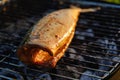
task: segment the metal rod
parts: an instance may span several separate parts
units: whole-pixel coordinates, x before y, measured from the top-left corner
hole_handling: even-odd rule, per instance
[[[118,23],[116,22],[115,24],[115,21],[110,23],[111,22],[105,21],[105,24],[104,22],[100,20],[100,21],[95,19],[89,18],[85,18],[87,17],[82,18],[82,15],[80,20],[84,19],[85,21],[90,22],[96,22],[100,23],[100,25],[102,25],[106,26],[104,25],[109,26],[115,26],[116,29],[116,27],[119,28],[119,21]],[[107,17],[106,16],[106,18],[107,18]],[[103,23],[101,23],[101,22],[102,22]],[[112,23],[112,24],[111,25],[111,23]]]
[[[113,26],[105,27],[105,25],[103,26],[102,24],[96,25],[93,24],[93,25],[88,24],[80,22],[79,22],[76,28],[78,29],[82,29],[81,30],[85,28],[86,29],[91,29],[96,30],[99,29],[104,30],[105,29],[108,33],[110,29],[110,33],[114,32],[112,33],[118,33],[116,32],[120,29],[119,28],[111,27]],[[91,26],[91,27],[90,28],[90,26]],[[76,31],[77,31],[77,30],[76,29]],[[99,31],[100,30],[98,30],[98,31]]]
[[[85,60],[83,61],[79,61],[85,63],[90,63],[96,65],[104,66],[112,68],[115,66],[110,65],[100,64],[102,63],[97,63],[90,61]],[[77,60],[75,59],[70,58],[66,57],[62,57],[68,60],[70,59],[73,60]]]
[[[103,53],[105,52],[100,53],[99,51],[91,50],[85,49],[84,47],[86,46],[79,46],[79,48],[74,45],[70,45],[71,48],[80,49],[78,50],[84,51],[88,51],[98,53],[105,55],[112,55],[114,57],[120,57],[120,55],[116,54],[108,53]],[[109,49],[100,48],[101,49],[106,50],[110,50],[120,52],[119,50],[115,50]],[[98,47],[98,48],[100,47],[98,46],[90,46],[93,47]]]
[[[79,65],[77,65],[73,64],[75,65],[63,62],[58,62],[61,64],[63,64],[68,65],[72,67],[81,68],[89,70],[97,71],[107,73],[109,73],[109,71],[101,70],[92,68]]]
[[[82,73],[84,72],[80,72],[73,70],[75,71],[69,71],[65,69],[60,68],[59,70],[64,71],[73,72],[79,74],[83,74],[88,76],[97,78],[102,79],[102,77],[94,75],[88,74]]]

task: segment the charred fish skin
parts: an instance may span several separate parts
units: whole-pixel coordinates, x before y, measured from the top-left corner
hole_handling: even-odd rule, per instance
[[[79,8],[71,8],[67,9],[63,9],[56,11],[55,11],[51,13],[39,20],[37,24],[33,26],[32,30],[28,33],[22,45],[18,48],[17,53],[18,56],[20,60],[24,63],[29,65],[33,65],[45,67],[49,67],[53,68],[55,67],[57,63],[65,53],[65,52],[73,38],[75,30],[75,29],[81,9]]]

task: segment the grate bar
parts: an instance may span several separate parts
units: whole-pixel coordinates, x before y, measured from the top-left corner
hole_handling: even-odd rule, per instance
[[[19,67],[19,68],[23,66],[24,65],[19,65],[9,62],[4,62],[6,61],[2,62],[2,63],[11,65],[15,67]]]
[[[15,57],[10,56],[12,55],[11,54],[5,55],[1,54],[0,56],[12,59],[17,60],[19,59]]]
[[[97,78],[102,79],[102,77],[97,76],[89,74],[87,74],[80,72],[74,70],[73,72],[75,73],[87,75],[88,76]],[[65,69],[60,69],[60,70],[64,71],[68,71]],[[69,72],[71,72],[70,70]]]
[[[9,34],[1,33],[0,31],[0,39],[11,40],[13,40],[13,38],[8,35]]]
[[[120,42],[120,41],[119,41],[112,39],[107,39],[107,40],[115,42]],[[84,37],[89,37],[81,34],[77,34],[77,36]],[[100,39],[102,37],[93,37],[92,39],[97,40],[95,39]],[[86,39],[84,41],[91,42],[90,41],[92,40]],[[114,45],[112,44],[108,44],[110,43],[105,44],[107,43],[103,43],[101,44],[110,45]],[[71,42],[75,44],[79,44],[81,43]],[[120,44],[117,44],[117,47],[120,47]],[[99,42],[94,42],[96,44]],[[117,50],[115,51],[120,51],[118,50]],[[84,40],[79,40],[82,41]]]
[[[114,50],[105,48],[105,49],[103,48],[105,47],[99,47],[98,45],[98,48],[101,49],[106,50],[110,50],[120,52],[120,50]],[[72,42],[73,44],[78,45],[82,45],[80,43]],[[115,46],[113,44],[109,44],[108,42],[108,44],[102,43],[102,44],[106,45]],[[107,39],[115,42],[120,42],[115,40],[113,38],[113,40],[111,39]],[[93,39],[95,40],[96,39],[100,39],[100,37],[94,37]],[[89,39],[85,40],[84,41],[90,42],[92,40],[87,40]],[[97,45],[99,42],[94,42],[94,44]],[[80,37],[84,36],[85,38],[85,36],[80,34],[79,36],[82,36]],[[117,43],[117,47],[120,47],[119,43],[118,45]],[[89,45],[88,43],[86,46]],[[82,41],[84,40],[79,40]],[[96,48],[97,46],[95,46]],[[92,46],[91,45],[91,47],[92,47]],[[94,46],[93,46],[93,47],[94,47]]]
[[[19,67],[21,65],[12,64],[14,63],[9,63],[4,61],[3,63],[7,63],[11,65],[13,65]],[[107,66],[111,67],[115,67],[113,66],[101,64],[98,65],[106,66],[109,67]],[[92,69],[92,67],[91,70],[101,71],[103,70]],[[83,68],[90,69],[90,68],[81,66]],[[16,60],[16,58],[13,58],[9,57],[12,59]],[[108,71],[104,71],[102,72],[106,72]],[[18,60],[18,59],[17,58],[17,60]],[[83,62],[84,62],[84,61],[83,60]],[[85,62],[86,62],[86,61],[85,60]],[[90,61],[90,63],[91,63],[91,62]],[[74,66],[75,66],[75,65],[74,64]]]
[[[14,80],[12,78],[1,75],[0,74],[0,78],[6,79],[9,80]]]
[[[115,61],[111,59],[98,57],[89,55],[85,55],[83,54],[85,53],[81,54],[82,55],[90,57],[96,59],[105,60],[117,63],[120,63],[120,61]]]
[[[2,62],[8,57],[10,57],[10,54],[6,55],[0,55],[0,56],[4,57],[0,60],[0,62]]]
[[[89,47],[98,48],[103,50],[111,50],[111,51],[117,51],[117,52],[120,52],[120,50],[109,49],[110,48],[100,47],[96,45],[93,46],[93,45],[88,45]],[[79,48],[78,47],[73,46],[74,48],[76,48],[76,49],[80,49],[80,47]],[[72,47],[72,46],[71,46]],[[82,47],[81,48],[82,48]]]
[[[89,63],[96,64],[103,66],[110,67],[114,67],[114,66],[102,64],[89,61],[84,60],[86,61],[82,61],[80,62],[85,62]],[[1,55],[7,58],[13,59],[14,60],[18,60],[18,58],[6,56],[5,55]],[[81,55],[90,57],[97,58],[96,56],[92,56],[84,54],[78,54]],[[71,58],[66,57],[65,58],[69,60],[69,59],[72,60],[76,60]],[[71,53],[74,54],[79,55],[76,53]],[[100,58],[98,57],[98,59],[102,59]],[[106,60],[106,59],[105,58],[105,60]],[[110,61],[111,61],[111,60],[110,59]],[[13,63],[13,65],[14,65],[14,64]]]
[[[86,18],[87,19],[95,21],[94,20],[98,20],[98,21],[106,21],[108,23],[107,21],[110,21],[112,23],[118,24],[120,21],[116,21],[116,23],[115,23],[115,21],[116,19],[119,20],[120,18],[115,16],[120,16],[120,15],[117,15],[115,12],[114,15],[113,14],[111,15],[108,13],[108,14],[105,14],[103,13],[102,15],[100,15],[96,13],[95,15],[94,13],[89,13],[89,14],[85,13],[85,14],[80,16],[80,18]],[[89,17],[87,17],[88,15]],[[106,17],[108,17],[106,18]],[[87,18],[86,17],[87,17]],[[109,23],[110,24],[110,23]]]
[[[118,31],[112,30],[108,29],[110,30],[106,29],[100,28],[96,26],[97,27],[91,27],[91,29],[102,32],[106,32],[116,34],[117,32]],[[86,26],[84,25],[83,24],[79,26],[78,24],[79,28],[80,26]],[[87,26],[91,26],[89,25],[88,25]],[[86,28],[87,27],[85,27],[85,28]],[[89,28],[90,27],[88,27],[88,28]]]
[[[108,73],[108,71],[105,71],[105,70],[103,71],[103,70],[92,69],[94,68],[84,67],[84,66],[77,66],[77,65],[72,65],[72,64],[62,63],[61,61],[60,64],[67,64],[67,65],[71,65],[71,67],[79,67],[79,68],[84,68],[84,69],[93,70],[93,71],[99,71],[100,72]],[[14,66],[14,67],[23,67],[23,65],[18,65],[10,62],[8,63],[8,62],[5,62],[5,61],[1,63],[7,64]],[[115,66],[105,65],[105,64],[99,64],[99,65],[106,66],[106,67],[112,67],[113,68]],[[90,61],[85,61],[85,62],[92,63],[93,64],[93,62],[90,62]],[[96,63],[96,64],[98,64]],[[68,59],[68,58],[67,58]],[[71,60],[72,60],[72,59]],[[83,61],[84,62],[84,61]]]
[[[54,76],[60,77],[72,80],[80,80],[75,78],[65,76],[52,73],[48,73]]]
[[[80,21],[79,21],[77,26],[80,28],[89,28],[89,26],[94,27],[103,28],[113,30],[119,30],[119,25],[115,26],[115,27],[111,25],[108,27],[107,27],[101,23],[99,24],[92,24],[92,26],[89,24],[87,24],[81,21],[85,19],[80,19]],[[86,27],[81,27],[84,26]]]
[[[48,72],[46,73],[49,73],[51,75],[64,78],[72,80],[80,80],[75,78],[74,78],[61,75]],[[84,73],[76,71],[73,72],[75,73],[82,74],[92,77],[99,78],[103,78],[98,76],[85,74]],[[43,73],[43,72],[37,69],[32,69],[28,67],[26,68],[29,70],[34,70],[32,71]],[[5,62],[3,63],[8,64],[13,66],[18,67],[20,66],[17,66],[14,64],[9,63]],[[66,71],[65,69],[57,69],[59,70]],[[72,72],[70,71],[69,71],[67,72]],[[23,74],[25,75],[24,72]],[[28,73],[27,75],[29,75]],[[32,74],[31,76],[33,76]],[[17,72],[17,71],[16,70],[16,72]],[[21,72],[20,71],[20,73],[21,73]]]
[[[111,37],[115,37],[115,34],[106,34],[102,32],[96,32],[97,35],[105,36],[108,37],[106,36]],[[91,33],[90,31],[89,33]]]
[[[104,11],[105,12],[103,9],[101,10],[102,12],[101,11],[102,15],[99,15],[100,10],[99,12],[98,10],[98,14],[96,11],[96,14],[92,13],[87,14],[86,12],[85,14],[79,17],[86,18],[86,16],[90,16],[86,19],[96,20],[103,21],[109,21],[114,23],[117,18],[117,20],[120,19],[119,17],[115,17],[118,16],[120,16],[120,14],[114,13],[110,13],[112,14],[106,13],[105,15]],[[120,21],[116,21],[116,23],[119,23]],[[112,9],[111,11],[113,12]],[[106,19],[106,17],[107,17],[107,18]],[[111,20],[110,21],[110,19],[111,19]],[[110,23],[109,22],[109,24],[110,24]]]
[[[108,65],[97,63],[90,61],[84,60],[86,61],[81,61],[79,62],[89,63],[97,65],[97,64],[101,66],[104,66],[113,68],[115,66]],[[75,59],[65,57],[62,57],[68,60],[70,59],[73,60],[77,60]]]
[[[64,78],[72,80],[80,80],[75,78],[65,76],[52,73],[48,72],[47,73],[54,76],[55,76]],[[41,74],[42,71],[30,68],[26,68],[33,71],[40,72]]]
[[[88,5],[99,6],[106,8],[116,8],[120,9],[120,6],[118,5],[111,4],[101,3],[89,1],[76,0],[69,0],[71,1],[66,0],[62,0],[62,1],[67,2],[73,4],[73,3],[76,4]]]
[[[3,63],[4,63],[16,66],[16,67],[20,67],[21,66],[10,62],[9,63],[4,61]],[[98,63],[99,64],[98,65],[109,67],[114,67],[114,66],[102,64]],[[96,63],[89,61],[82,61],[80,62],[85,62],[95,64],[97,64],[97,63]],[[19,59],[12,57],[14,58],[10,57],[9,58],[13,60],[17,60]],[[62,57],[64,58],[70,60],[68,59],[75,60],[75,59],[68,58],[66,57]],[[89,68],[85,67],[83,67],[87,69]],[[75,66],[74,64],[73,66]],[[100,71],[102,71],[101,69]],[[107,72],[106,70],[105,72]],[[7,57],[7,56],[6,55],[6,57]],[[94,69],[93,68],[93,70],[94,70]],[[95,68],[95,70],[96,70],[96,69]],[[98,71],[99,71],[99,70],[98,69]]]
[[[91,52],[93,52],[105,55],[117,57],[120,57],[120,56],[117,55],[117,54],[105,53],[103,52],[101,53],[98,51],[91,50]],[[85,50],[88,51],[90,50]]]
[[[86,69],[89,70],[91,70],[99,72],[109,73],[109,71],[101,70],[96,69],[88,67],[77,65],[75,65],[63,62],[58,62],[61,64],[69,65],[73,67]]]
[[[116,50],[107,48],[97,46],[93,45],[95,46],[88,45],[91,47],[95,48],[95,47],[99,48],[103,50],[108,50],[120,52],[120,50]]]
[[[111,55],[115,57],[120,57],[118,54],[105,53],[104,52],[100,53],[99,51],[91,50],[85,49],[84,47],[86,46],[82,46],[80,47],[79,45],[79,48],[75,46],[71,45],[69,46],[72,48],[78,49],[82,51],[87,51],[99,53],[105,55]],[[109,49],[110,50],[120,52],[119,50],[115,50]],[[93,47],[98,47],[96,46],[90,46]],[[106,50],[108,49],[104,49],[102,50]]]
[[[89,55],[82,53],[78,55],[81,55],[91,57],[96,59],[105,60],[113,62],[120,63],[120,61],[115,61],[111,59],[105,58],[94,56]],[[78,47],[77,49],[79,49]],[[86,51],[86,53],[87,53],[87,52]],[[73,54],[74,54],[74,53],[73,52]],[[77,54],[77,53],[76,52],[76,54]],[[88,54],[89,54],[89,53],[88,52]]]
[[[115,21],[110,23],[106,22],[105,23],[101,21],[98,21],[94,19],[92,21],[92,17],[90,21],[90,19],[82,18],[80,19],[83,20],[81,19],[85,20],[87,22],[95,22],[100,23],[100,25],[106,26],[104,25],[109,26],[115,26],[115,28],[119,28],[119,22],[117,23],[115,23]],[[83,22],[82,24],[84,24]],[[79,21],[79,23],[80,23],[80,22]]]

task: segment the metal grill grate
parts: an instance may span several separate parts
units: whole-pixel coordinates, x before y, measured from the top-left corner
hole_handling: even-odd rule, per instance
[[[114,5],[95,2],[96,3],[92,2],[88,3],[87,1],[80,1],[76,0],[76,1],[73,0],[69,1],[63,0],[59,2],[54,0],[51,4],[52,7],[49,8],[45,11],[38,14],[34,14],[35,12],[26,14],[26,13],[23,9],[19,8],[15,9],[15,10],[19,9],[18,12],[13,12],[12,14],[8,13],[3,13],[1,17],[0,26],[0,75],[0,79],[3,80],[3,79],[8,80],[16,79],[19,80],[40,80],[46,78],[46,80],[92,80],[90,79],[99,80],[104,79],[112,73],[118,66],[120,62],[120,40],[119,36],[120,32],[120,28],[119,23],[120,17],[119,12],[120,14],[120,6],[116,6]],[[46,14],[57,9],[69,7],[68,6],[72,4],[82,7],[82,8],[100,6],[101,10],[94,13],[83,13],[80,15],[75,34],[74,38],[65,55],[58,63],[55,69],[45,69],[38,67],[37,68],[33,66],[27,66],[20,62],[16,55],[16,50],[21,41],[22,41],[23,37],[28,29],[34,25],[37,21],[39,19]]]

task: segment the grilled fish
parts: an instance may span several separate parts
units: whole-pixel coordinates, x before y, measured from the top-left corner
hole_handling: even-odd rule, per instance
[[[83,10],[79,8],[70,8],[66,9],[62,9],[57,11],[55,11],[47,15],[38,21],[39,22],[35,25],[33,27],[28,33],[25,38],[21,46],[18,48],[17,53],[20,60],[26,64],[31,65],[35,65],[45,67],[49,67],[53,68],[55,67],[57,63],[64,54],[70,43],[71,42],[74,35],[76,25],[78,20],[78,15],[79,17],[80,12],[85,12],[94,11],[97,9],[83,9]]]

